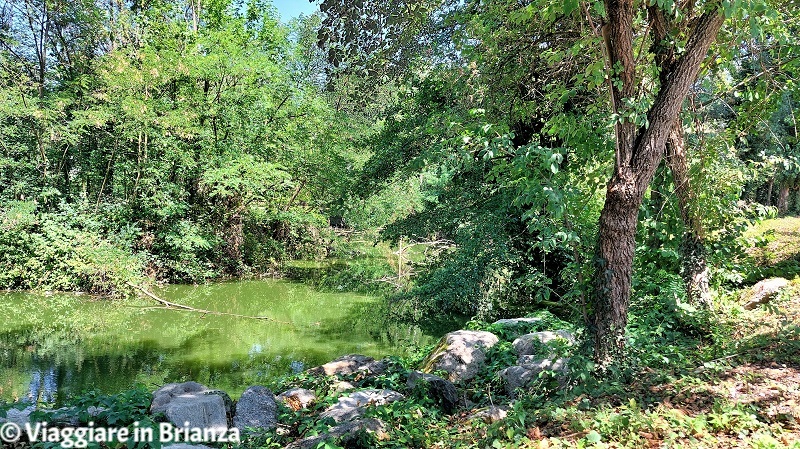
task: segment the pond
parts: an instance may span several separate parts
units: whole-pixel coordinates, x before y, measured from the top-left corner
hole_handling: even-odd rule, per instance
[[[266,316],[272,320],[260,320],[165,309],[147,298],[119,301],[99,300],[72,294],[41,295],[26,293],[0,294],[0,400],[27,400],[59,403],[69,396],[92,390],[113,393],[129,389],[138,383],[152,389],[169,382],[193,380],[228,391],[235,397],[250,385],[262,384],[288,374],[321,364],[348,353],[358,353],[371,356],[404,355],[412,347],[431,343],[448,329],[426,332],[418,327],[385,322],[379,298],[349,293],[324,293],[300,283],[278,280],[254,280],[196,286],[171,286],[155,291],[163,299],[197,308],[251,316]]]

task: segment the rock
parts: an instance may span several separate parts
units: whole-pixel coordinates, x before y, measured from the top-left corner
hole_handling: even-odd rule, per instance
[[[504,381],[507,394],[513,394],[517,388],[523,388],[529,385],[539,378],[540,373],[544,371],[552,371],[558,374],[563,378],[568,372],[568,358],[560,358],[555,360],[545,359],[532,360],[525,364],[512,366],[500,371],[498,374]]]
[[[367,389],[349,394],[349,395],[339,398],[338,402],[329,407],[318,416],[322,419],[331,418],[337,423],[352,420],[360,416],[366,407],[371,406],[378,406],[404,399],[403,395],[397,392],[390,390]]]
[[[286,449],[314,449],[320,446],[320,443],[334,439],[343,438],[340,443],[345,444],[351,439],[356,437],[358,433],[363,431],[371,433],[375,433],[377,438],[381,440],[388,438],[386,431],[385,424],[380,420],[373,418],[363,419],[341,424],[332,428],[326,433],[296,441],[286,446]]]
[[[223,428],[227,429],[230,422],[233,401],[225,391],[209,389],[203,385],[196,382],[185,382],[168,384],[153,393],[153,399],[150,409],[151,414],[164,414],[171,423],[179,427],[184,426],[185,422],[189,421],[192,427],[205,427],[219,429]]]
[[[317,398],[314,392],[307,389],[297,388],[293,388],[276,396],[276,399],[284,403],[295,411],[306,408],[315,402]]]
[[[489,424],[491,424],[500,421],[506,418],[508,413],[508,408],[506,407],[491,406],[484,409],[479,410],[469,416],[468,420],[479,419]]]
[[[197,394],[209,390],[206,387],[196,382],[187,382],[183,383],[176,383],[168,384],[153,393],[153,399],[150,408],[150,414],[166,413],[167,406],[175,397],[183,395]]]
[[[554,332],[549,331],[537,332],[523,335],[514,340],[512,345],[518,355],[528,355],[535,354],[545,345],[563,339],[568,345],[572,345],[576,342],[574,336],[569,332],[565,330],[558,330]]]
[[[747,310],[752,310],[763,304],[767,303],[773,299],[789,285],[789,281],[784,278],[773,278],[771,279],[763,280],[754,285],[751,289],[749,295],[749,301],[743,306]]]
[[[445,335],[435,349],[424,361],[422,371],[429,373],[440,370],[447,372],[450,382],[465,382],[475,377],[483,366],[485,362],[486,350],[495,345],[499,340],[497,336],[489,332],[479,331],[459,330]]]
[[[426,391],[428,396],[434,399],[443,411],[447,414],[451,414],[455,411],[458,400],[458,393],[454,385],[449,381],[438,376],[417,371],[413,371],[409,374],[406,386],[411,389],[415,388],[418,384],[422,384]]]
[[[230,423],[230,418],[232,418],[234,410],[234,405],[233,401],[227,392],[217,389],[210,389],[202,392],[203,394],[208,395],[216,395],[222,398],[225,405],[226,412]]]
[[[21,410],[13,409],[15,408],[9,409],[6,413],[5,418],[5,422],[13,423],[23,428],[25,424],[30,422],[30,415],[36,410],[36,406],[30,405]]]
[[[334,392],[340,393],[356,389],[356,386],[350,382],[345,381],[341,381],[333,384],[331,387]]]
[[[381,374],[386,371],[387,365],[385,361],[377,361],[370,357],[354,354],[343,356],[321,366],[313,368],[308,371],[314,374],[320,375],[324,374],[330,376],[339,375],[341,376],[354,374],[360,372],[364,372],[368,374]]]
[[[242,395],[236,405],[236,412],[232,422],[234,426],[244,433],[248,428],[261,429],[274,429],[277,425],[277,406],[273,393],[265,387],[259,386],[250,386]]]
[[[165,414],[169,422],[178,427],[182,427],[187,426],[193,428],[212,429],[219,431],[228,429],[228,419],[226,414],[225,403],[221,396],[217,395],[205,395],[201,393],[190,393],[174,397],[167,405]]]

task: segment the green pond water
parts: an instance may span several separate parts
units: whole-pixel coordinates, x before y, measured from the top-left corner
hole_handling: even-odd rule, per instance
[[[146,298],[115,302],[71,294],[39,295],[27,293],[0,294],[0,400],[34,400],[59,403],[69,396],[92,390],[107,393],[123,391],[139,383],[154,389],[167,382],[194,380],[238,396],[248,386],[268,382],[284,375],[324,363],[344,354],[357,353],[378,357],[403,354],[412,346],[431,343],[448,329],[425,332],[418,327],[385,322],[379,298],[347,293],[322,293],[300,283],[277,280],[258,280],[195,286],[171,286],[155,292],[164,299],[198,308],[273,318],[276,322],[162,309]]]

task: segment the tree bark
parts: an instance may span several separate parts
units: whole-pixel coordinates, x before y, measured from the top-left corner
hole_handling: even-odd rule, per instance
[[[704,242],[704,232],[701,219],[693,208],[696,198],[690,184],[683,128],[680,118],[677,118],[666,144],[666,162],[671,171],[675,187],[675,192],[678,198],[679,212],[684,225],[684,232],[680,248],[682,263],[682,276],[689,302],[696,306],[707,308],[711,306],[711,299],[706,258],[707,254]]]
[[[628,119],[619,119],[616,125],[617,144],[615,169],[607,188],[606,200],[599,221],[598,245],[596,250],[594,280],[594,305],[592,327],[595,362],[602,368],[622,355],[630,294],[638,211],[645,193],[663,156],[665,145],[690,87],[697,75],[710,46],[725,19],[718,6],[697,18],[682,56],[668,67],[661,67],[667,72],[658,94],[647,115],[649,127],[637,127]],[[633,99],[636,89],[635,80],[636,70],[633,54],[633,25],[634,9],[632,0],[606,0],[608,47],[611,67],[619,67],[618,78],[612,85],[613,105],[623,118],[629,115],[624,112],[625,98]]]
[[[786,184],[781,184],[779,191],[777,206],[778,210],[780,214],[786,214],[788,210],[789,196],[789,186]]]

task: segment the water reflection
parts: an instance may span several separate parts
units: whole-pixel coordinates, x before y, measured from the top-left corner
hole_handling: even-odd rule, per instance
[[[55,402],[57,396],[58,384],[56,377],[56,370],[55,366],[50,366],[49,369],[43,370],[37,368],[32,371],[29,391],[27,395],[27,401],[34,402],[47,402],[45,403]]]
[[[414,327],[383,322],[376,298],[350,294],[319,293],[301,284],[269,280],[237,282],[202,286],[174,286],[159,292],[165,299],[195,307],[249,315],[270,316],[276,321],[265,321],[156,309],[146,300],[123,302],[95,301],[70,295],[39,296],[28,294],[0,294],[0,399],[26,399],[57,403],[67,396],[93,390],[109,393],[122,391],[142,382],[151,389],[168,382],[194,380],[238,395],[250,385],[263,383],[280,376],[326,362],[343,354],[356,352],[376,357],[401,353],[409,346],[429,343],[450,328],[428,333]]]

